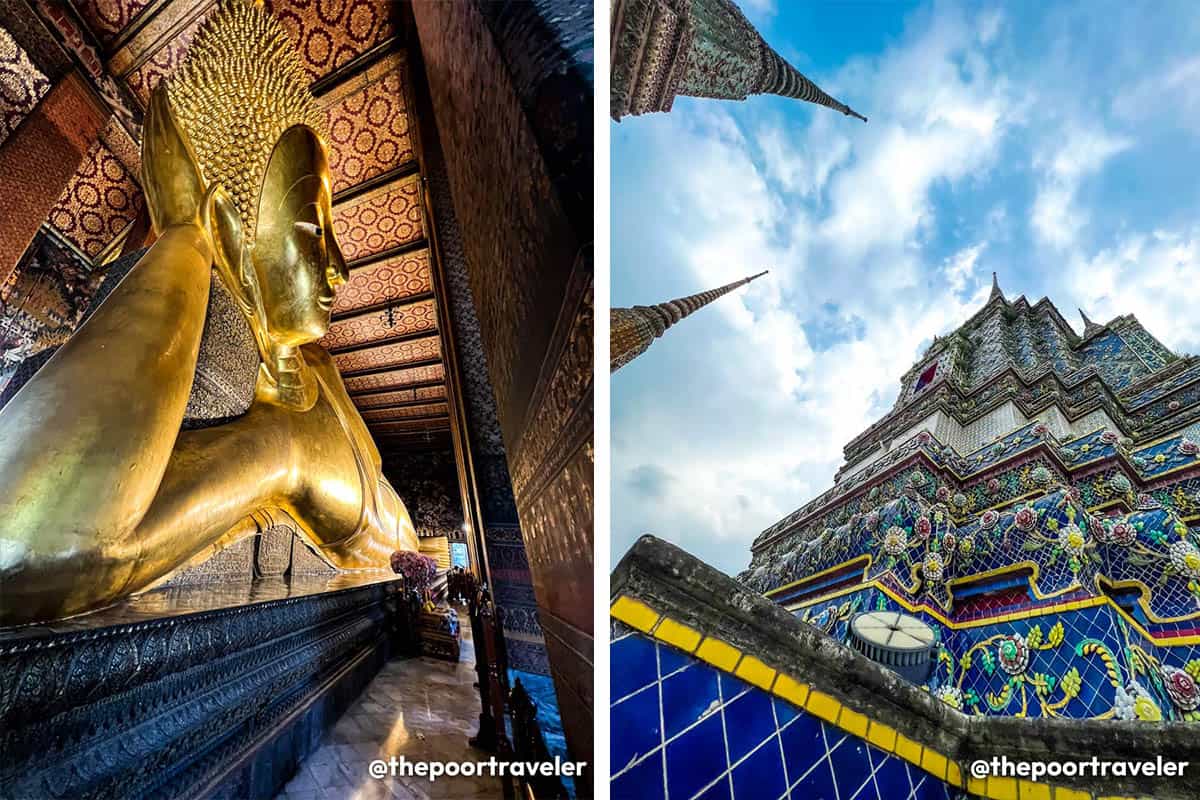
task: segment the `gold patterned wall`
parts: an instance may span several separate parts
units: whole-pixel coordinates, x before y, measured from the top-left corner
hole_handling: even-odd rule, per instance
[[[142,11],[151,4],[152,0],[77,0],[75,7],[85,23],[102,45],[109,45],[135,18]]]
[[[87,256],[94,259],[118,237],[142,210],[143,200],[141,189],[128,169],[102,141],[96,141],[59,200],[49,213],[48,223],[67,240]]]
[[[424,238],[423,215],[419,198],[419,177],[412,176],[395,183],[384,186],[334,206],[334,229],[345,257],[348,262],[379,254]]]
[[[394,37],[396,33],[394,17],[397,4],[389,0],[267,0],[266,7],[275,14],[295,41],[303,63],[314,80],[322,78],[345,66],[364,53]]]
[[[333,353],[347,347],[391,340],[420,333],[437,331],[436,309],[433,300],[429,299],[383,310],[377,310],[333,321],[328,332],[320,343]]]
[[[357,403],[360,409],[365,409],[402,404],[412,404],[419,401],[445,398],[445,387],[426,387],[422,388],[388,391],[363,396],[358,399]]]
[[[365,308],[418,295],[429,293],[433,291],[428,249],[400,255],[351,270],[349,281],[339,289],[336,296],[333,313],[339,315]]]
[[[436,334],[427,337],[339,354],[335,356],[335,361],[343,374],[408,364],[442,358],[440,339]]]
[[[4,142],[26,116],[36,107],[38,103],[50,90],[51,84],[44,74],[33,64],[28,55],[5,29],[0,28],[0,145]]]
[[[395,54],[380,62],[362,75],[347,81],[320,99],[326,112],[331,150],[329,163],[334,177],[333,190],[337,193],[384,174],[414,160],[415,156],[409,132],[409,120],[404,97],[404,60],[402,54]]]

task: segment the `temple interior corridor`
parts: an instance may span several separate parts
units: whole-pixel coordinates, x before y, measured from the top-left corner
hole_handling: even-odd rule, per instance
[[[275,800],[390,800],[419,800],[447,798],[501,797],[499,778],[444,778],[432,783],[420,777],[374,779],[367,772],[372,760],[403,756],[410,761],[462,761],[487,760],[488,754],[470,747],[466,740],[478,730],[479,697],[472,685],[476,677],[474,652],[469,625],[464,625],[461,658],[457,664],[428,657],[397,659],[387,663],[326,735],[319,749],[306,758]]]
[[[507,759],[591,761],[593,592],[592,9],[573,0],[509,3],[455,0],[0,0],[0,173],[6,180],[0,248],[0,798],[211,799],[503,796],[498,779],[371,778],[370,761],[395,755],[423,762],[490,762],[467,741],[480,730]],[[537,797],[563,800],[575,786],[543,783]],[[467,598],[472,609],[449,614],[448,597]]]

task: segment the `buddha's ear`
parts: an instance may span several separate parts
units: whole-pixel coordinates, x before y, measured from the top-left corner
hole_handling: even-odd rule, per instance
[[[328,162],[324,147],[316,133],[306,125],[294,125],[281,135],[272,152],[263,180],[259,201],[255,238],[256,246],[261,242],[268,248],[277,246],[281,240],[289,236],[301,209],[313,202],[322,176],[328,175]]]
[[[172,111],[165,85],[160,84],[152,94],[144,123],[142,149],[142,183],[154,231],[160,233],[172,224],[198,223],[201,212],[201,205],[205,197],[204,182],[188,138]]]
[[[217,184],[208,190],[203,203],[202,223],[209,235],[213,246],[214,265],[227,288],[235,298],[247,316],[253,318],[259,306],[257,281],[256,276],[248,261],[241,216],[228,193]]]

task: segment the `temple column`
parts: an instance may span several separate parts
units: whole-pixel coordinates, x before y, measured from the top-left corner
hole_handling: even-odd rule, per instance
[[[5,223],[0,229],[0,287],[8,282],[21,258],[91,147],[98,139],[112,113],[78,73],[71,72],[58,82],[0,147],[0,174],[4,177]]]

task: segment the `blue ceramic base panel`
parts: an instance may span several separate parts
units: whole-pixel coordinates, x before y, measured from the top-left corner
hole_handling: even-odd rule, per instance
[[[918,800],[961,800],[966,794],[901,759],[743,681],[619,624],[611,642],[611,797],[615,800]]]
[[[1130,625],[1112,605],[1090,597],[1056,606],[1053,601],[1016,607],[1019,615],[952,628],[924,610],[913,611],[876,587],[867,587],[830,601],[819,601],[795,610],[796,616],[820,628],[837,641],[847,642],[849,621],[859,612],[881,610],[912,613],[930,626],[938,638],[936,667],[925,686],[937,697],[966,713],[1011,716],[1088,718],[1105,717],[1200,721],[1195,677],[1200,676],[1200,646],[1193,644],[1157,644]],[[1002,651],[1009,642],[1018,644],[1019,662],[1005,663]]]

